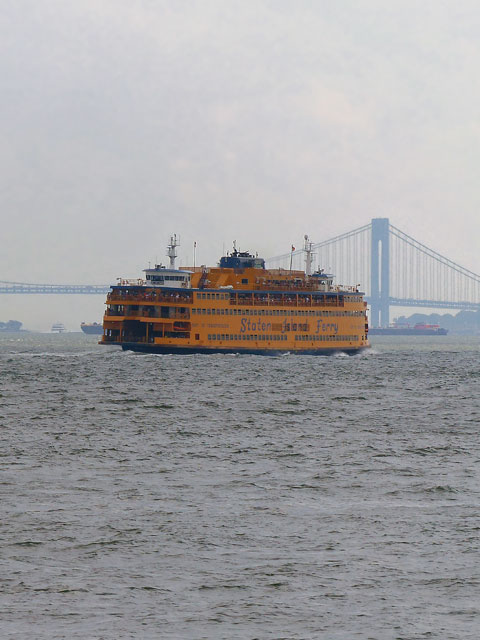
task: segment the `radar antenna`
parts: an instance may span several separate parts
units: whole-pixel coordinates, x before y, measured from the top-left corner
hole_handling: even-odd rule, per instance
[[[170,260],[170,268],[175,270],[175,260],[177,256],[176,249],[177,246],[180,246],[180,239],[176,240],[178,239],[175,233],[170,239],[170,243],[167,248],[168,249],[167,254]]]
[[[304,250],[306,254],[305,260],[306,266],[305,272],[307,276],[312,275],[313,255],[313,243],[309,239],[308,235],[305,234],[304,239]]]

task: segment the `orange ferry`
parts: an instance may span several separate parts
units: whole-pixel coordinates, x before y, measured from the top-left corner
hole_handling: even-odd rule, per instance
[[[234,353],[278,355],[282,353],[326,355],[338,352],[354,354],[370,346],[367,338],[368,326],[363,294],[354,287],[334,286],[332,276],[319,271],[312,273],[312,244],[305,237],[306,271],[279,269],[266,270],[264,259],[236,250],[221,258],[218,267],[175,268],[177,240],[173,235],[168,250],[170,267],[159,265],[144,270],[145,279],[119,281],[107,295],[101,344],[120,345],[123,349],[140,352],[186,354]]]

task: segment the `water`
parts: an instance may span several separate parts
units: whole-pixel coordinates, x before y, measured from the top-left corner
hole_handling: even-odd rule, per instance
[[[307,639],[478,638],[480,567],[479,433],[480,429],[480,340],[476,338],[378,338],[371,352],[356,357],[153,356],[132,354],[97,345],[94,335],[11,335],[0,337],[1,541],[2,566],[0,589],[2,638]]]

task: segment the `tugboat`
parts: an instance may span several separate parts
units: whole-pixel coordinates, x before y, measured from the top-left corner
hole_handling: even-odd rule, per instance
[[[132,280],[119,279],[107,296],[101,345],[120,345],[125,350],[153,353],[194,354],[228,353],[243,354],[285,354],[326,355],[340,352],[356,354],[370,346],[367,337],[368,328],[364,295],[356,286],[337,286],[333,284],[333,276],[320,270],[312,274],[312,244],[305,235],[306,270],[266,269],[264,259],[236,249],[221,258],[217,267],[175,268],[178,242],[175,235],[170,238],[167,254],[171,262],[168,267],[159,264],[144,270],[145,278]]]

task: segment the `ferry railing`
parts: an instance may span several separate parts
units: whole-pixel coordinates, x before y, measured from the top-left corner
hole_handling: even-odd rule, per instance
[[[229,302],[230,306],[253,306],[276,307],[280,306],[306,308],[322,306],[331,306],[333,307],[344,306],[344,301],[338,296],[325,295],[320,299],[312,296],[306,297],[300,296],[298,298],[293,298],[285,297],[281,299],[276,298],[274,299],[270,298],[261,300],[248,298],[236,298],[232,296]]]
[[[114,304],[116,303],[121,304],[127,302],[137,302],[141,303],[158,302],[165,302],[171,304],[191,304],[193,300],[192,296],[188,296],[180,294],[159,294],[154,292],[148,293],[127,293],[119,291],[108,292],[106,299],[108,303]]]
[[[142,279],[127,279],[117,278],[117,286],[145,286],[146,282]]]
[[[166,317],[160,315],[155,312],[155,308],[152,308],[152,311],[146,311],[146,310],[133,313],[131,311],[125,312],[125,310],[122,312],[114,310],[107,309],[105,312],[105,316],[110,317],[120,317],[124,318],[128,320],[134,320],[140,318],[147,318],[167,320],[172,319],[177,320],[187,320],[191,318],[189,312],[184,313],[176,311],[173,314]]]

